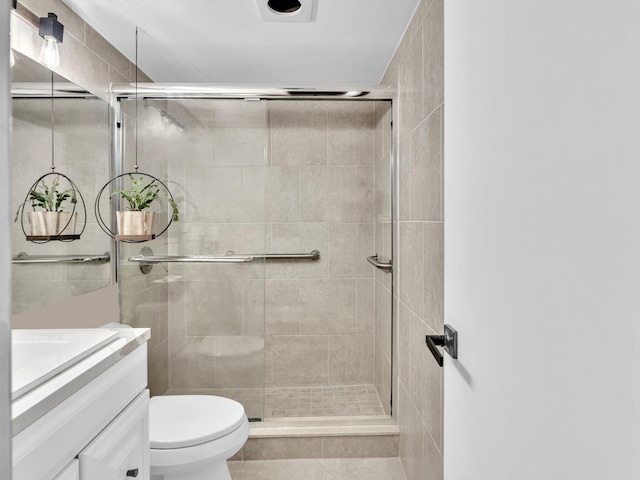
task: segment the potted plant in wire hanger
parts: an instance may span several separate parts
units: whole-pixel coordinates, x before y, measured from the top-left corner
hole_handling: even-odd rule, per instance
[[[153,234],[153,224],[155,212],[147,210],[156,199],[160,198],[166,200],[171,207],[172,211],[171,215],[172,221],[178,221],[178,207],[174,200],[169,196],[161,192],[156,178],[152,178],[146,185],[142,176],[137,179],[132,175],[129,175],[131,183],[131,187],[127,189],[120,189],[116,190],[111,194],[110,198],[117,195],[127,201],[129,211],[116,211],[118,232],[119,236],[152,238]]]
[[[74,206],[77,202],[76,189],[70,188],[60,191],[60,177],[56,174],[50,186],[43,179],[37,182],[28,193],[26,199],[18,208],[14,222],[18,220],[21,212],[27,202],[31,204],[33,211],[28,212],[28,219],[32,236],[48,236],[71,235],[75,234],[75,230],[77,214],[75,211],[69,212],[64,211],[70,202]]]

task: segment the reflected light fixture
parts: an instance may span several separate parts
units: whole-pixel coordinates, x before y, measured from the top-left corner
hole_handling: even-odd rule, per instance
[[[51,69],[59,67],[60,59],[58,49],[58,43],[62,43],[64,27],[57,19],[57,15],[49,12],[47,17],[41,17],[39,20],[39,35],[44,38],[40,54],[40,62],[44,65]]]
[[[12,49],[10,49],[10,55],[9,59],[10,61],[10,68],[14,67],[16,60],[15,61],[15,56]]]

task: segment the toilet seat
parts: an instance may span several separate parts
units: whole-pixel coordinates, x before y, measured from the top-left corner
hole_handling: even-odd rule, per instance
[[[247,421],[243,407],[240,403],[227,398],[203,395],[166,396],[151,397],[149,411],[150,419],[150,449],[177,449],[196,446],[221,438],[239,429]]]

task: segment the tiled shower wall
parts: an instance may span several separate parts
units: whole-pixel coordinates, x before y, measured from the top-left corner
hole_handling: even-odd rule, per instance
[[[443,256],[444,231],[443,178],[443,136],[442,127],[444,102],[443,69],[443,0],[422,0],[381,82],[386,85],[397,86],[399,94],[399,117],[397,125],[399,145],[398,188],[398,223],[394,226],[399,232],[397,276],[399,283],[394,300],[398,322],[398,398],[393,401],[397,407],[400,432],[400,456],[409,480],[443,478],[443,372],[434,360],[425,344],[425,334],[443,334],[444,273]]]
[[[374,270],[365,259],[375,251],[375,225],[376,111],[382,107],[371,102],[343,101],[180,101],[170,101],[166,110],[183,126],[182,139],[166,147],[176,162],[169,161],[169,176],[181,191],[182,220],[170,231],[170,253],[188,255],[222,255],[231,250],[236,253],[321,251],[320,261],[278,261],[235,266],[171,265],[169,270],[170,322],[170,389],[251,388],[265,386],[304,386],[373,384],[374,378],[375,296]]]

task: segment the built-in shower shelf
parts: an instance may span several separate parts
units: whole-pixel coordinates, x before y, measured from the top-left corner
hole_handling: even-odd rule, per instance
[[[139,242],[148,241],[155,239],[155,235],[116,235],[115,238],[116,241],[135,241]]]
[[[77,240],[81,238],[80,234],[74,234],[72,235],[53,235],[51,236],[47,235],[43,236],[35,235],[27,235],[26,238],[27,241],[68,241]]]

